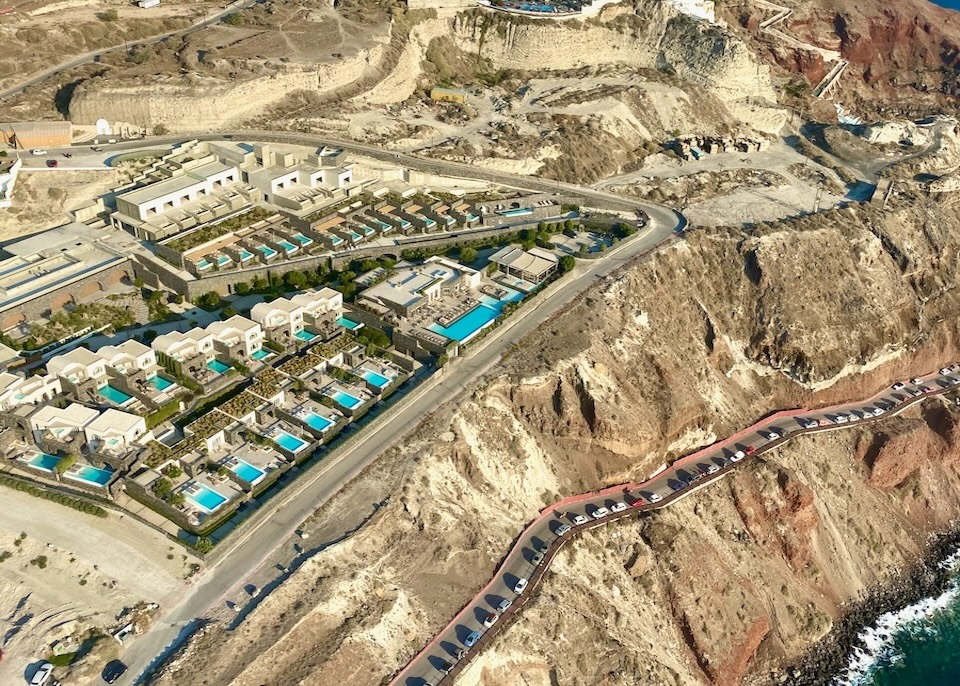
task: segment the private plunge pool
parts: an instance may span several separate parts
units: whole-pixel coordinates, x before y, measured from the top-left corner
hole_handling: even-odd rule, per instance
[[[390,379],[380,374],[368,369],[363,369],[360,373],[362,378],[375,386],[382,389],[391,383]]]
[[[325,417],[314,412],[309,412],[302,417],[303,421],[310,427],[319,432],[323,432],[333,426],[335,422]]]
[[[342,391],[336,390],[329,394],[332,399],[339,404],[344,407],[351,410],[362,404],[362,400],[356,397]]]
[[[226,465],[237,477],[253,486],[260,482],[265,477],[266,472],[245,461],[238,458],[231,458]]]
[[[98,394],[113,403],[121,407],[133,401],[132,396],[110,385],[106,385],[98,390]]]
[[[61,458],[57,456],[40,452],[36,452],[29,457],[23,456],[19,458],[22,462],[39,470],[47,472],[53,472]]]
[[[174,385],[173,382],[158,374],[156,374],[147,380],[150,385],[157,391],[164,391]]]
[[[68,469],[64,476],[65,478],[95,486],[104,487],[110,480],[113,474],[113,470],[99,468],[87,465],[76,465]]]
[[[294,454],[296,454],[307,447],[308,443],[285,431],[281,430],[277,430],[271,437],[280,447]]]
[[[212,359],[206,364],[207,368],[216,373],[220,375],[225,374],[232,367],[216,359]]]
[[[213,512],[227,502],[227,498],[202,484],[194,482],[187,485],[183,490],[185,498],[198,508],[209,514]]]

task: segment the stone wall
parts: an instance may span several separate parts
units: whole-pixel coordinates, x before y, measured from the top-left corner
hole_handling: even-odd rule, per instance
[[[0,314],[0,329],[7,330],[22,321],[29,321],[42,318],[46,313],[60,309],[69,304],[76,303],[81,294],[88,296],[100,291],[104,291],[115,285],[124,279],[132,281],[134,270],[132,263],[128,259],[110,268],[90,275],[28,301]]]

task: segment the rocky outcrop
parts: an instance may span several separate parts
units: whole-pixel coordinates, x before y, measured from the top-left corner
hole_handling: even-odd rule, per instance
[[[268,76],[236,82],[210,77],[191,75],[156,77],[146,84],[142,78],[125,82],[112,79],[94,79],[83,83],[76,88],[70,102],[70,119],[77,124],[93,124],[100,118],[116,121],[148,122],[150,126],[163,125],[170,130],[221,129],[261,114],[291,94],[298,92],[316,93],[332,91],[350,84],[363,76],[371,63],[376,64],[382,57],[383,47],[379,45],[337,62],[305,68],[285,67]]]

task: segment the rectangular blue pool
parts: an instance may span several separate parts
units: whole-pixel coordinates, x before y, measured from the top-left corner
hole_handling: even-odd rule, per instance
[[[295,454],[307,447],[308,443],[284,431],[278,431],[276,435],[273,439],[279,446],[290,452]]]
[[[157,391],[163,391],[172,386],[173,382],[158,374],[156,374],[148,379],[148,383]]]
[[[23,457],[19,458],[27,464],[38,469],[49,472],[53,472],[56,466],[60,461],[61,457],[40,452],[38,452],[29,458]]]
[[[277,252],[268,246],[264,245],[260,245],[255,248],[265,256],[269,258],[277,254]]]
[[[206,270],[212,267],[212,263],[205,259],[203,259],[195,263],[196,268],[200,271]]]
[[[383,388],[391,383],[390,379],[380,374],[368,369],[362,369],[361,374],[362,378],[372,384],[379,388]]]
[[[363,327],[363,323],[359,323],[342,316],[341,316],[336,319],[337,323],[347,329],[353,331],[355,331]]]
[[[298,338],[307,342],[309,342],[317,338],[317,335],[305,329],[297,332],[295,335]]]
[[[98,390],[98,394],[113,403],[119,406],[125,405],[133,400],[132,396],[129,395],[110,385],[106,385]]]
[[[239,253],[240,260],[243,262],[247,261],[253,258],[255,256],[244,248]]]
[[[235,463],[229,467],[237,477],[251,485],[255,485],[264,478],[266,472],[238,458],[234,458]]]
[[[64,475],[67,478],[93,485],[103,487],[108,483],[113,474],[112,470],[98,468],[87,465],[83,465],[67,471]]]
[[[311,412],[303,417],[304,422],[314,430],[322,432],[334,425],[333,421],[321,415]]]
[[[232,368],[230,366],[216,359],[212,359],[206,364],[207,368],[213,371],[218,374],[222,375]]]
[[[210,514],[227,502],[227,498],[202,484],[194,482],[192,492],[185,490],[183,491],[186,499],[199,508]]]
[[[301,233],[297,233],[293,235],[293,239],[305,247],[311,245],[313,242],[313,240]]]
[[[353,409],[362,404],[362,400],[344,392],[338,390],[333,392],[330,396],[335,401],[348,409]]]
[[[259,361],[261,361],[271,356],[272,353],[269,350],[261,348],[261,349],[251,353],[251,357]]]
[[[448,328],[436,323],[429,325],[429,330],[435,332],[462,343],[468,341],[484,328],[492,323],[500,314],[499,310],[485,305],[479,305],[457,319]]]
[[[220,255],[216,258],[218,266],[224,266],[232,262],[232,261],[228,256],[224,255]]]
[[[282,240],[277,243],[285,252],[289,254],[299,249],[299,248],[290,242],[286,240]]]

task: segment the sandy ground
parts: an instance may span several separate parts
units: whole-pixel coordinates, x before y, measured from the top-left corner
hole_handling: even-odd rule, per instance
[[[2,622],[4,659],[0,664],[0,684],[19,684],[27,666],[50,655],[50,643],[90,626],[108,627],[121,609],[141,601],[161,603],[182,587],[187,567],[195,559],[186,557],[184,550],[152,530],[130,519],[113,513],[106,520],[89,516],[58,505],[4,488],[0,492],[0,558],[7,557],[0,565],[0,615]],[[40,556],[46,556],[46,565],[42,570],[38,564]]]
[[[121,183],[125,176],[124,172],[112,169],[100,171],[20,171],[12,196],[12,207],[0,209],[0,242],[63,224],[71,220],[68,211],[90,203],[93,199]]]

